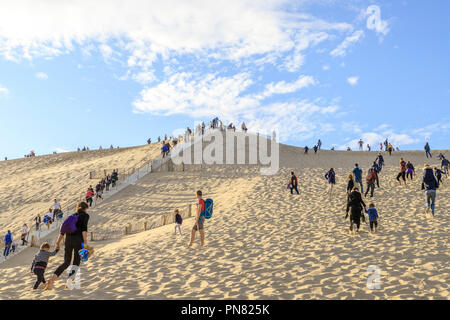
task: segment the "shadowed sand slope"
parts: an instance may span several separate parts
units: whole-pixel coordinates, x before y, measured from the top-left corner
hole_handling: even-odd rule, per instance
[[[348,220],[344,220],[346,176],[356,161],[366,170],[377,154],[366,152],[322,152],[317,155],[303,155],[301,149],[282,146],[280,157],[283,166],[275,176],[261,176],[258,168],[247,166],[225,166],[207,167],[201,172],[196,171],[150,174],[107,200],[90,214],[98,216],[91,227],[114,228],[128,222],[162,214],[195,202],[195,190],[200,189],[215,202],[214,217],[205,223],[206,247],[200,248],[198,238],[192,249],[187,246],[194,219],[185,219],[182,228],[183,235],[174,235],[173,224],[115,240],[95,242],[96,252],[94,257],[82,267],[82,290],[63,290],[64,280],[57,281],[55,290],[48,292],[32,292],[31,288],[34,278],[27,274],[31,256],[18,256],[15,261],[1,266],[0,298],[60,299],[65,298],[116,299],[159,299],[163,298],[224,299],[448,299],[450,288],[449,249],[449,179],[438,191],[436,214],[434,219],[425,214],[425,198],[419,182],[426,159],[422,152],[403,152],[385,156],[387,164],[380,176],[381,188],[375,190],[373,201],[379,211],[380,221],[379,233],[370,235],[364,223],[360,235],[348,235]],[[405,186],[399,186],[395,179],[400,156],[412,161],[417,169],[417,177]],[[378,266],[381,273],[381,289],[367,290],[367,268],[372,265]],[[327,183],[323,176],[329,167],[335,167],[337,175],[337,185],[333,197],[326,195]],[[292,195],[286,188],[291,168],[298,174],[300,195]],[[47,276],[62,262],[62,253],[50,261]]]
[[[73,152],[0,162],[0,175],[2,179],[0,186],[0,229],[3,235],[8,228],[15,232],[15,240],[21,236],[17,233],[25,222],[29,224],[38,213],[43,217],[48,211],[56,197],[62,204],[68,201],[73,202],[82,196],[90,184],[94,185],[98,180],[89,180],[89,171],[132,167],[148,156],[155,157],[160,154],[160,144],[145,145],[147,146],[120,149],[82,152]]]

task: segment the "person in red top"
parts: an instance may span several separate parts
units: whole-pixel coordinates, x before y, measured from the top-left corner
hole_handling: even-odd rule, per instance
[[[370,168],[366,177],[367,189],[365,195],[366,198],[367,196],[367,195],[370,189],[370,197],[373,197],[374,193],[375,186],[375,182],[377,177],[373,169],[371,167],[371,170]]]
[[[403,180],[405,185],[406,185],[406,170],[407,170],[406,166],[406,162],[405,162],[402,157],[400,160],[400,171],[396,178],[400,185],[401,185],[400,176]]]
[[[203,199],[202,198],[202,191],[198,190],[200,191],[197,191],[196,196],[198,201],[196,210],[195,223],[192,230],[191,235],[191,239],[189,245],[191,247],[195,239],[195,235],[197,230],[198,230],[200,234],[201,246],[204,246],[204,222],[205,218],[204,215],[205,207],[205,203]]]
[[[92,205],[93,200],[92,198],[94,195],[95,194],[91,188],[89,188],[85,195],[86,201],[89,205],[90,208]]]

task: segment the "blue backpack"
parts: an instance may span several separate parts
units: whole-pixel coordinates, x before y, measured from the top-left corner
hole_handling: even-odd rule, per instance
[[[77,227],[76,224],[78,220],[79,215],[77,213],[66,218],[64,222],[62,224],[60,229],[60,233],[65,234],[71,234],[76,232],[77,231]]]
[[[212,217],[213,211],[213,200],[208,198],[204,201],[205,203],[205,211],[202,213],[205,218],[206,219],[210,219]]]

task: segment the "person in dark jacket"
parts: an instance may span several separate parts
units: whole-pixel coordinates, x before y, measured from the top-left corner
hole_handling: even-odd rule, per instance
[[[364,215],[362,212],[362,208],[366,209],[366,205],[362,199],[362,196],[358,189],[358,187],[354,187],[353,190],[348,197],[345,220],[349,215],[350,210],[350,233],[354,232],[353,231],[353,226],[355,223],[357,230],[355,231],[359,232],[361,217],[365,221]]]
[[[298,186],[298,180],[293,171],[291,173],[291,177],[289,186],[290,188],[291,194],[293,194],[293,190],[295,190],[299,195]]]
[[[353,174],[349,174],[348,179],[347,191],[347,195],[349,195],[352,191],[355,185],[353,178]]]
[[[426,154],[427,159],[429,155],[431,159],[432,158],[431,149],[428,142],[426,142],[426,144],[424,148],[424,149],[426,153]]]
[[[439,183],[435,177],[433,171],[433,170],[427,163],[424,167],[424,173],[422,181],[422,190],[425,190],[426,200],[427,209],[426,207],[426,213],[429,213],[431,208],[431,212],[434,218],[435,209],[436,193],[436,191],[439,187]]]
[[[442,179],[442,175],[444,172],[439,169],[440,168],[434,167],[435,173],[436,178],[438,183],[441,184],[443,184]]]
[[[328,194],[331,196],[333,188],[333,187],[336,183],[335,177],[335,173],[333,168],[329,168],[331,169],[325,174],[325,179],[327,179],[329,185],[329,189]]]
[[[61,233],[58,238],[56,244],[56,249],[59,250],[61,241],[65,238],[64,262],[56,269],[51,279],[47,282],[46,286],[46,290],[52,289],[54,281],[68,268],[71,263],[73,255],[73,265],[78,266],[80,265],[80,257],[78,251],[82,249],[82,247],[87,245],[87,236],[89,217],[87,213],[89,207],[86,202],[80,202],[77,206],[76,214],[78,218],[76,225],[76,229],[77,229],[74,233],[65,235]],[[72,271],[72,274],[68,276],[70,277],[77,271]]]
[[[384,159],[381,153],[382,152],[379,152],[376,160],[378,164],[379,170],[378,168],[378,172],[381,172],[382,170],[382,168],[384,164]]]

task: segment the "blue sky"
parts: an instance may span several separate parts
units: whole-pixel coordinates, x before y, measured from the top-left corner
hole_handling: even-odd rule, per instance
[[[401,149],[422,149],[425,141],[429,140],[432,148],[449,149],[450,118],[448,114],[450,97],[450,2],[445,0],[428,2],[411,1],[325,0],[275,1],[192,1],[170,0],[158,2],[131,0],[125,5],[119,0],[79,1],[75,5],[68,1],[43,1],[17,0],[0,6],[0,157],[19,158],[33,149],[37,154],[47,154],[53,151],[74,150],[85,145],[91,148],[145,144],[145,139],[193,126],[194,122],[219,116],[225,123],[245,121],[250,130],[270,132],[276,129],[282,142],[299,146],[312,145],[320,138],[326,148],[356,147],[356,141],[360,138],[374,146],[387,137]]]

